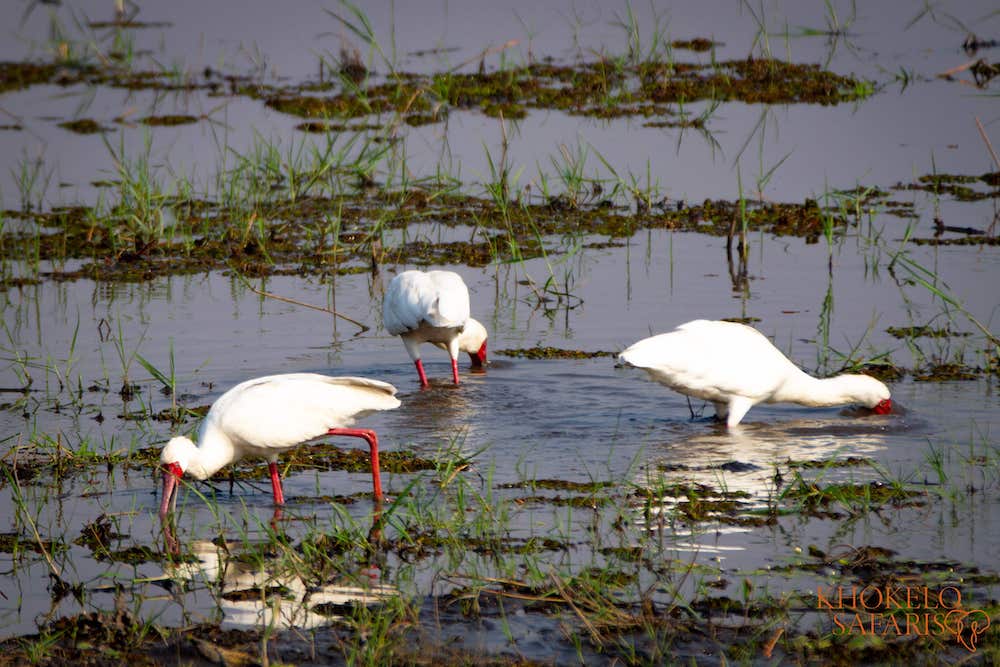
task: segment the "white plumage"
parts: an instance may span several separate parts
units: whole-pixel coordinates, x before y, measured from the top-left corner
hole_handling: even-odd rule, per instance
[[[347,428],[358,418],[374,411],[393,409],[399,406],[395,387],[388,383],[356,377],[336,377],[307,373],[297,373],[262,377],[246,381],[230,389],[215,401],[200,426],[198,446],[185,437],[175,437],[168,442],[161,454],[164,477],[161,514],[166,514],[175,486],[182,475],[187,473],[200,480],[206,479],[223,467],[246,456],[262,457],[268,460],[275,503],[283,505],[284,499],[276,462],[281,452],[326,434],[360,437],[367,441],[371,450],[373,485],[376,498],[381,498],[377,437],[373,430]]]
[[[879,414],[888,414],[892,408],[889,389],[881,382],[866,375],[846,374],[819,380],[800,370],[762,334],[751,326],[725,321],[695,320],[678,326],[674,331],[638,341],[618,355],[621,361],[647,371],[653,379],[681,393],[712,402],[720,419],[724,418],[730,428],[739,423],[751,407],[758,403],[791,402],[809,406],[831,406],[857,402]]]
[[[459,384],[457,360],[459,350],[469,354],[474,368],[480,368],[486,363],[487,333],[482,324],[470,317],[470,302],[468,289],[459,274],[448,271],[426,271],[409,270],[395,276],[387,288],[383,303],[383,326],[392,335],[400,335],[410,357],[415,363],[422,387],[428,385],[419,350],[421,343],[432,343],[448,351],[451,358],[454,384]]]

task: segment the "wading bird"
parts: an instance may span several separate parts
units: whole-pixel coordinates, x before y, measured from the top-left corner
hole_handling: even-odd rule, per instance
[[[885,384],[867,375],[846,374],[824,379],[814,378],[798,368],[759,331],[743,324],[724,321],[695,320],[678,326],[674,331],[640,340],[619,354],[619,361],[647,371],[653,379],[683,394],[713,402],[718,419],[725,419],[728,427],[736,426],[752,406],[758,403],[789,402],[818,407],[858,403],[878,414],[892,413],[890,393]]]
[[[468,289],[459,274],[448,271],[435,271],[425,272],[410,270],[399,274],[389,283],[383,302],[383,325],[391,335],[400,335],[410,357],[415,363],[422,387],[429,385],[421,360],[419,346],[426,341],[447,350],[450,354],[454,384],[460,384],[457,361],[459,350],[468,353],[474,369],[482,369],[487,360],[487,332],[481,323],[470,317],[470,303]]]
[[[160,459],[164,474],[160,516],[167,515],[178,481],[186,473],[199,480],[206,479],[225,466],[247,456],[262,457],[268,459],[275,505],[283,505],[284,497],[276,460],[281,453],[298,445],[324,435],[343,435],[363,438],[369,443],[374,493],[377,500],[382,498],[377,437],[373,430],[348,428],[357,418],[375,411],[393,409],[399,406],[395,387],[388,383],[356,377],[336,377],[307,373],[296,373],[262,377],[246,381],[230,389],[214,402],[201,425],[198,446],[186,437],[175,437],[164,446]]]

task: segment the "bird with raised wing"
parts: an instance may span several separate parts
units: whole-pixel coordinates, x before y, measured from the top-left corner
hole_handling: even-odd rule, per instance
[[[486,363],[488,334],[484,326],[470,316],[470,300],[467,286],[458,274],[450,271],[429,271],[408,270],[395,276],[387,288],[383,302],[383,325],[390,335],[400,335],[409,355],[415,364],[422,388],[429,385],[421,359],[419,348],[422,343],[431,343],[448,351],[451,358],[453,382],[459,385],[458,354],[462,350],[470,356],[473,369],[481,370]]]
[[[619,354],[619,360],[628,365],[643,369],[656,381],[686,395],[713,402],[718,419],[725,419],[728,427],[736,426],[754,404],[788,402],[817,407],[858,403],[878,414],[890,414],[893,408],[889,390],[884,383],[867,375],[845,374],[823,379],[812,377],[797,367],[760,332],[747,325],[725,321],[694,320],[678,326],[674,331],[640,340]]]
[[[377,436],[373,430],[349,428],[357,418],[377,411],[394,409],[400,405],[394,386],[384,382],[356,377],[334,377],[309,373],[296,373],[262,377],[245,381],[228,390],[213,403],[200,427],[198,446],[186,437],[174,437],[163,447],[160,460],[163,471],[163,492],[160,515],[167,515],[178,482],[185,473],[199,480],[207,479],[220,469],[245,457],[262,457],[268,460],[275,505],[284,504],[284,495],[276,461],[282,452],[324,435],[340,435],[364,438],[370,448],[374,496],[380,501],[382,497]]]

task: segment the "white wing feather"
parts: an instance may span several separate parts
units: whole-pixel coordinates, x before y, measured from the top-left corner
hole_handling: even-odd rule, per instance
[[[644,369],[657,381],[683,393],[708,400],[725,401],[734,395],[747,397],[755,402],[769,398],[791,373],[802,373],[765,336],[753,328],[737,323],[718,321],[697,320],[683,324],[672,332],[641,340],[621,353],[620,358],[631,365]]]
[[[446,271],[432,271],[427,274],[433,283],[438,295],[435,306],[425,319],[432,325],[442,327],[463,327],[470,316],[470,299],[468,289],[461,277],[457,273]]]
[[[332,377],[316,374],[300,373],[261,377],[241,383],[220,397],[212,407],[203,424],[202,431],[211,428],[221,429],[234,443],[247,449],[246,454],[268,455],[323,435],[330,429],[350,426],[356,418],[374,411],[397,408],[401,403],[395,396],[396,388],[388,383],[356,377]]]
[[[446,271],[432,271],[427,273],[411,270],[398,274],[389,284],[383,302],[383,324],[387,332],[393,335],[399,335],[418,328],[424,322],[435,327],[462,327],[470,315],[470,307],[468,289],[458,274]]]

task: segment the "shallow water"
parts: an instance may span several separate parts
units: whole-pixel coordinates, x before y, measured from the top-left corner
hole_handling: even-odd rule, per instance
[[[474,473],[497,485],[531,479],[627,482],[643,487],[658,476],[750,493],[746,508],[763,507],[774,492],[773,474],[789,460],[820,461],[858,455],[876,461],[888,476],[926,480],[929,446],[944,453],[950,476],[969,476],[976,487],[989,488],[997,481],[988,468],[978,472],[962,462],[971,455],[994,452],[1000,402],[990,380],[936,383],[904,380],[891,388],[907,414],[884,417],[852,417],[841,410],[780,406],[755,406],[739,429],[727,431],[708,419],[692,419],[685,398],[608,359],[536,361],[499,357],[483,376],[463,372],[462,386],[451,386],[446,355],[430,347],[424,355],[432,388],[422,391],[401,343],[377,330],[355,337],[350,324],[333,327],[329,316],[255,296],[225,276],[213,274],[114,287],[109,295],[86,281],[25,290],[20,304],[6,307],[23,350],[41,359],[64,359],[79,317],[71,376],[110,387],[108,392],[87,393],[81,411],[40,391],[23,397],[31,418],[12,408],[0,413],[10,447],[62,436],[67,447],[103,450],[152,445],[170,436],[169,424],[119,420],[124,407],[116,392],[121,375],[112,341],[100,342],[99,321],[124,321],[123,338],[162,369],[172,341],[178,390],[187,405],[207,405],[226,388],[250,376],[305,371],[368,375],[397,385],[402,407],[363,420],[379,433],[383,452],[404,448],[432,456],[448,443],[474,457]],[[703,267],[722,265],[719,240],[657,231],[580,262],[578,288],[586,296],[581,307],[549,316],[537,310],[506,270],[458,268],[471,286],[475,313],[489,324],[492,350],[541,344],[588,350],[619,350],[633,339],[701,314],[730,315],[745,310],[806,368],[815,361],[817,304],[792,295],[823,294],[830,281],[824,270],[804,270],[810,262],[823,268],[824,249],[797,241],[762,240],[763,273],[770,285],[798,287],[758,293],[753,281],[749,299],[734,298],[726,277],[700,278],[670,290],[668,262],[636,260],[661,254],[672,243],[677,260],[674,274],[687,273],[701,251]],[[669,538],[680,558],[709,562],[728,571],[749,571],[786,561],[791,550],[813,544],[879,544],[917,560],[986,563],[999,548],[995,501],[978,495],[946,503],[926,517],[927,508],[894,510],[891,515],[855,523],[846,534],[837,522],[795,521],[776,532],[768,528],[670,529]],[[74,536],[100,514],[123,516],[133,543],[159,545],[158,473],[111,475],[99,468],[52,488],[42,483],[22,487],[41,534]],[[188,492],[180,497],[182,542],[210,539],[223,530],[259,532],[272,513],[266,483],[240,484],[231,496],[226,483],[198,487],[217,494],[213,509]],[[861,336],[876,303],[885,303],[878,322],[907,323],[907,312],[892,300],[896,285],[866,280],[847,255],[834,272],[834,330]],[[44,561],[17,568],[10,582],[25,592],[20,608],[7,610],[7,636],[30,632],[51,602],[28,592],[48,577]],[[290,475],[284,487],[289,499],[367,492],[368,475],[315,471]],[[163,574],[158,564],[106,566],[81,547],[69,546],[74,578],[96,586],[108,579],[138,580]],[[378,310],[370,276],[337,279],[337,308],[367,322],[377,322]],[[510,536],[528,538],[561,525],[586,525],[586,514],[536,506],[513,520]],[[269,281],[268,290],[314,303],[324,303],[330,286],[282,278]],[[144,609],[165,623],[180,622],[173,602],[151,600],[148,584],[138,588]],[[824,470],[823,482],[886,480],[872,468]],[[288,513],[327,522],[331,506],[323,500],[292,504]],[[145,381],[130,409],[147,400],[154,412],[170,404],[153,382]],[[185,613],[213,618],[215,598],[192,593],[182,607]],[[19,526],[10,484],[0,490],[4,526]],[[387,494],[401,494],[412,475],[383,473]],[[416,590],[429,593],[433,559],[417,578]],[[362,522],[372,506],[364,500],[345,509]],[[868,343],[877,349],[893,344],[875,328]],[[969,309],[986,308],[990,297],[966,302]],[[73,612],[72,597],[58,607],[60,615]],[[838,305],[860,291],[868,299]],[[246,526],[243,511],[264,523]],[[707,418],[712,410],[695,402],[692,406]],[[89,605],[109,598],[94,590]],[[285,529],[293,537],[299,524],[293,521]],[[136,380],[145,374],[133,363]]]
[[[983,365],[984,339],[968,318],[900,266],[888,270],[895,250],[934,272],[934,286],[995,332],[1000,254],[995,246],[913,246],[904,236],[930,237],[936,214],[952,225],[986,229],[996,217],[996,198],[973,204],[902,190],[891,197],[915,203],[916,222],[878,213],[871,220],[884,239],[875,247],[864,223],[829,246],[793,238],[751,235],[747,282],[734,284],[720,237],[649,229],[607,247],[584,247],[604,238],[549,239],[562,253],[509,265],[443,267],[461,272],[472,293],[473,314],[488,326],[493,363],[484,375],[463,374],[461,387],[452,387],[446,354],[430,347],[423,355],[432,387],[422,391],[401,342],[380,329],[381,292],[399,266],[326,280],[285,275],[253,283],[269,292],[338,310],[371,326],[366,333],[329,315],[256,295],[229,273],[172,276],[134,284],[48,281],[0,292],[5,321],[0,346],[0,454],[8,464],[37,450],[104,453],[147,448],[198,424],[121,419],[126,412],[159,412],[171,404],[135,354],[175,377],[179,401],[190,407],[208,405],[229,387],[253,376],[302,371],[373,377],[398,386],[401,408],[363,420],[379,433],[382,450],[472,457],[462,476],[485,497],[559,496],[563,492],[501,488],[528,480],[610,481],[627,522],[619,534],[601,512],[528,500],[506,518],[505,536],[514,541],[556,535],[571,546],[536,557],[571,572],[611,559],[598,551],[592,534],[613,534],[626,545],[656,533],[673,559],[717,569],[722,592],[736,599],[744,579],[777,595],[843,581],[835,572],[770,571],[803,560],[811,545],[830,553],[839,545],[886,547],[904,561],[960,563],[995,575],[1000,543],[998,476],[1000,406],[995,375],[966,381],[918,382],[910,376],[890,386],[905,414],[864,418],[839,410],[757,405],[738,429],[727,431],[708,418],[712,411],[602,357],[584,360],[529,360],[498,355],[496,350],[536,346],[617,352],[636,340],[695,318],[748,317],[801,367],[824,374],[840,368],[842,355],[864,358],[886,352],[906,369],[963,355],[969,365]],[[698,132],[644,128],[638,120],[599,121],[536,111],[512,130],[511,162],[524,166],[523,187],[563,144],[587,143],[623,174],[652,174],[672,200],[736,197],[740,172],[745,189],[788,154],[762,192],[769,201],[802,201],[831,188],[892,184],[931,172],[977,174],[993,170],[971,118],[979,115],[995,137],[995,96],[933,75],[965,61],[961,33],[949,21],[925,19],[905,29],[915,10],[904,2],[864,8],[847,41],[777,37],[779,27],[823,25],[823,4],[773,3],[766,6],[774,52],[800,62],[827,61],[833,71],[871,77],[886,88],[856,107],[723,105],[709,124],[715,147]],[[186,549],[205,554],[200,572],[170,573],[153,558],[134,565],[104,560],[73,540],[101,514],[114,518],[121,545],[164,549],[157,509],[160,473],[94,465],[72,475],[0,482],[0,532],[63,541],[66,548],[46,555],[13,550],[0,553],[0,637],[32,634],[49,619],[93,609],[113,609],[119,595],[142,617],[171,627],[207,620],[226,628],[270,624],[274,611],[252,602],[249,621],[237,621],[236,605],[219,602],[226,570],[206,543],[221,536],[243,549],[268,542],[272,506],[267,481],[197,484],[180,496],[177,536]],[[17,156],[40,154],[53,171],[45,204],[95,202],[94,180],[108,177],[113,165],[98,136],[72,136],[48,117],[81,114],[108,124],[125,109],[203,113],[219,102],[200,93],[156,99],[151,93],[101,89],[80,113],[77,104],[89,91],[41,87],[3,95],[2,108],[22,120],[24,132],[0,131],[2,202],[15,207]],[[525,24],[539,28],[531,49],[570,61],[593,50],[620,51],[623,39],[604,3],[581,6],[580,48],[565,14],[530,5],[488,3],[412,13],[411,6],[366,8],[381,35],[394,19],[399,54],[438,45],[459,50],[444,57],[402,55],[403,70],[437,71],[515,36],[526,55]],[[141,19],[174,24],[141,34],[169,57],[187,53],[186,67],[251,67],[255,53],[266,54],[268,77],[313,77],[316,60],[300,48],[302,25],[316,26],[321,7],[297,7],[278,22],[273,4],[240,8],[245,21],[232,22],[232,8],[173,4],[142,9]],[[789,462],[834,460],[850,456],[869,458],[871,465],[803,471],[803,477],[827,483],[903,483],[926,494],[921,505],[882,506],[844,519],[791,513],[772,525],[689,524],[670,518],[679,500],[666,497],[646,508],[633,491],[683,481],[746,494],[741,511],[766,510],[796,474]],[[219,145],[244,152],[256,133],[286,142],[313,140],[291,130],[300,120],[235,97],[217,118],[229,126],[225,133],[207,122],[152,131],[152,153],[161,164],[208,181],[219,167]],[[322,527],[372,523],[368,474],[313,470],[288,475],[283,531],[294,544]],[[420,177],[445,162],[469,185],[487,180],[483,145],[499,151],[498,121],[475,113],[455,113],[447,124],[406,130],[408,165]],[[456,588],[464,576],[515,576],[495,559],[471,549],[459,558],[443,549],[409,564],[397,552],[380,564],[383,593],[430,600]],[[502,621],[434,617],[440,637],[461,625],[469,648],[489,653],[509,653],[511,632],[521,655],[540,660],[569,660],[576,656],[553,620],[521,611]],[[744,57],[754,34],[753,12],[727,3],[670,8],[671,38],[710,36],[722,43],[719,58]],[[434,498],[439,482],[421,474],[382,473],[389,498]],[[930,324],[972,334],[969,338],[913,339],[912,347],[886,333],[886,327]],[[424,222],[383,238],[387,247],[405,238],[468,239],[467,231]],[[540,301],[525,279],[541,285],[551,276],[574,296],[570,304]],[[83,603],[68,595],[55,600],[51,574],[85,589]],[[127,154],[140,150],[144,129],[115,126],[120,136]],[[977,582],[962,589],[973,600],[997,599],[996,583]],[[40,40],[46,15],[38,7],[19,30]],[[955,10],[969,23],[989,14],[990,3],[968,3]],[[348,586],[368,590],[364,565],[344,574]],[[311,45],[336,51],[335,22]],[[308,628],[334,620],[291,615],[288,624]],[[891,76],[900,66],[917,74],[906,87]],[[140,387],[129,402],[118,393],[126,378]],[[4,40],[0,58],[23,58],[25,53]],[[698,583],[681,581],[681,595],[695,595]],[[330,503],[333,496],[359,496],[350,504]],[[588,171],[604,172],[593,154]],[[182,30],[197,15],[198,31]],[[100,17],[104,3],[84,12]],[[11,273],[29,270],[12,260]]]

